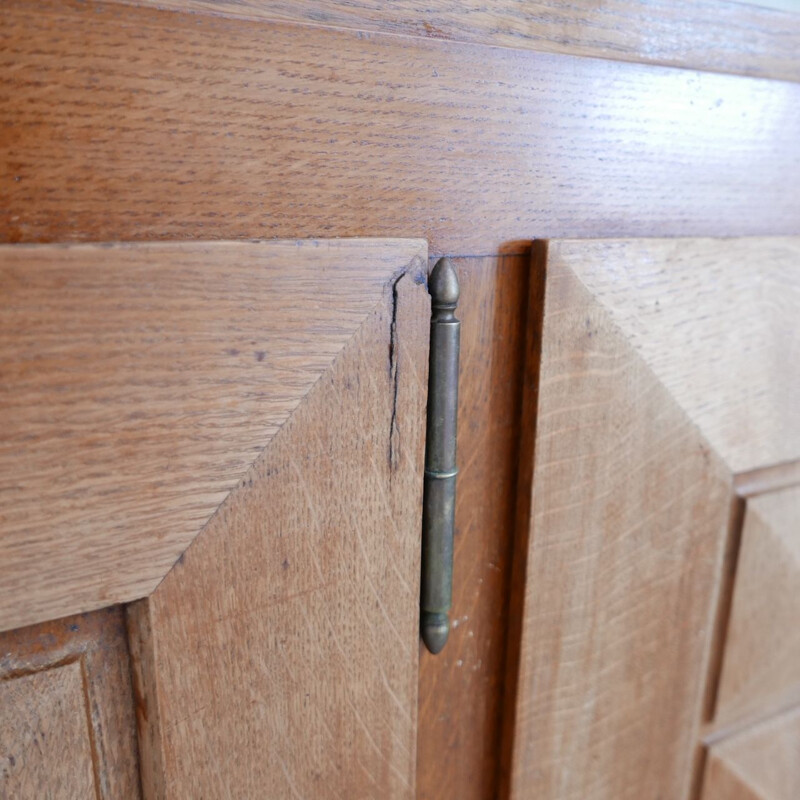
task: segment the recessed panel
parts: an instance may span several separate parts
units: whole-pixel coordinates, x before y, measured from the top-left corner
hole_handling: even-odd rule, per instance
[[[89,798],[95,796],[95,782],[92,765],[92,749],[86,713],[87,709],[80,662],[7,680],[0,681],[0,795],[17,800],[41,800],[45,798]]]

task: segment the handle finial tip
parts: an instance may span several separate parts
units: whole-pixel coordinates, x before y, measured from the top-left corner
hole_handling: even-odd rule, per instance
[[[460,287],[456,272],[450,259],[445,257],[439,259],[431,272],[428,283],[429,291],[434,306],[441,306],[456,307],[460,294]]]

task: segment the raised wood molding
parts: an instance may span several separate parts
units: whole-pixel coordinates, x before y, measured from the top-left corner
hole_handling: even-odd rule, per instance
[[[242,476],[379,303],[384,301],[398,275],[426,263],[424,240],[351,240],[347,241],[182,243],[102,246],[7,246],[0,248],[0,273],[5,301],[0,308],[0,357],[3,436],[0,446],[3,510],[0,519],[0,630],[149,595]]]
[[[740,473],[735,476],[735,486],[738,494],[743,497],[751,497],[791,487],[800,484],[800,460],[798,460]]]
[[[712,746],[709,753],[708,763],[701,800],[795,800],[800,794],[800,708],[795,707],[766,721],[754,725]]]
[[[129,609],[137,692],[145,712],[139,717],[145,797],[182,799],[197,796],[342,798],[373,797],[411,800],[415,797],[420,527],[427,364],[427,342],[430,305],[424,285],[424,265],[399,278],[278,433],[154,593]]]
[[[705,0],[701,2],[661,0],[593,0],[574,5],[553,0],[534,2],[515,0],[403,0],[389,4],[365,0],[358,2],[335,0],[322,3],[317,0],[243,0],[233,3],[222,0],[123,0],[132,4],[216,14],[244,19],[293,22],[534,50],[792,80],[800,80],[800,19],[798,15],[727,0]]]
[[[546,264],[541,334],[533,324],[529,352],[537,368],[527,381],[523,410],[531,441],[523,443],[521,474],[533,475],[528,514],[519,515],[515,584],[521,631],[519,656],[510,658],[506,723],[509,792],[512,800],[595,800],[628,797],[686,798],[694,767],[718,584],[721,572],[732,493],[732,473],[642,356],[601,299],[581,279],[575,266],[559,255],[563,244],[551,241],[549,254],[534,254],[536,265]],[[542,285],[532,279],[532,307],[540,309]]]
[[[0,113],[5,121],[1,240],[31,242],[107,238],[123,240],[370,235],[427,237],[432,253],[493,254],[537,237],[797,234],[800,226],[800,84],[525,51],[282,23],[253,24],[247,21],[121,5],[37,0],[10,0],[2,5],[1,41],[8,56],[2,73]]]
[[[800,702],[800,632],[797,622],[800,617],[800,488],[794,487],[748,499],[736,570],[736,577],[714,714],[713,729],[726,728],[750,718],[768,714]]]
[[[732,472],[739,473],[800,459],[800,370],[789,368],[800,351],[800,238],[647,239],[550,242],[548,264],[568,267],[606,309],[627,340],[688,415]]]
[[[3,759],[0,773],[0,791],[3,797],[27,800],[53,796],[52,790],[57,788],[66,797],[96,797],[96,784],[93,772],[92,751],[80,663],[74,661],[46,670],[0,682],[0,750]]]
[[[18,800],[40,800],[44,798],[96,798],[100,800],[136,800],[141,797],[136,740],[136,730],[124,611],[116,606],[90,614],[69,617],[14,631],[0,632],[0,797]]]

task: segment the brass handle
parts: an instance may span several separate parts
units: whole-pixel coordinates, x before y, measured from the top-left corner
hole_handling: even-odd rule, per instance
[[[423,511],[421,595],[421,636],[428,650],[434,654],[441,651],[447,640],[450,626],[449,617],[452,595],[454,517],[457,471],[456,460],[458,382],[460,339],[460,322],[454,315],[460,292],[457,275],[449,258],[441,258],[429,276],[429,290],[432,306],[430,337],[429,373]]]

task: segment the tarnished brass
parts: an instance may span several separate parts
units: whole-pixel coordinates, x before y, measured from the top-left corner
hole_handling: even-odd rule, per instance
[[[458,382],[460,339],[460,321],[454,317],[460,291],[457,275],[449,259],[441,258],[428,277],[432,306],[430,341],[429,375],[423,509],[421,597],[421,635],[429,651],[435,654],[441,651],[447,640],[450,626],[449,617],[452,595],[454,517],[457,467],[456,461]]]

